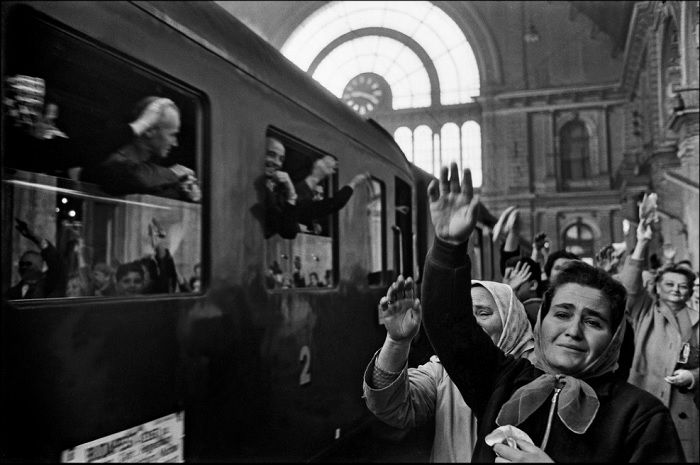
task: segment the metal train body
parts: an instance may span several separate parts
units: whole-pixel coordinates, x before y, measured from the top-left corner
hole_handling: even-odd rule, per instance
[[[87,297],[3,301],[3,428],[6,433],[2,455],[7,459],[58,461],[67,450],[171,414],[184,415],[184,461],[231,460],[312,460],[364,424],[370,416],[360,395],[364,366],[382,343],[386,332],[378,320],[377,303],[396,274],[417,275],[430,242],[425,187],[430,175],[410,166],[392,138],[376,126],[361,119],[242,24],[210,2],[3,2],[3,74],[46,73],[46,87],[59,86],[56,97],[64,102],[58,121],[76,129],[128,108],[136,97],[160,92],[174,98],[184,110],[180,147],[202,182],[202,204],[179,206],[186,232],[179,249],[183,266],[201,262],[202,291],[111,298]],[[330,219],[325,251],[334,284],[323,288],[269,289],[265,283],[269,257],[295,246],[290,242],[266,239],[254,210],[259,201],[254,182],[262,176],[266,134],[278,134],[299,150],[335,156],[340,167],[332,185],[335,192],[360,171],[370,171],[381,195],[380,222],[368,227],[363,194],[356,191],[348,204]],[[127,231],[141,214],[128,208],[171,209],[173,202],[141,196],[127,205],[118,199],[105,211],[109,197],[90,196],[67,180],[30,172],[30,182],[3,169],[3,292],[8,289],[19,247],[12,223],[19,210],[52,228],[53,218],[40,220],[36,204],[22,205],[22,189],[38,189],[49,204],[66,192],[82,202],[85,234],[97,239],[97,211],[119,212],[108,218],[111,249],[126,255],[140,235]]]

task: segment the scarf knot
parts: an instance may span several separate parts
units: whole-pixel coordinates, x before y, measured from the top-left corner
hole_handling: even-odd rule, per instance
[[[584,434],[593,422],[600,404],[596,394],[592,387],[584,381],[571,376],[545,373],[532,382],[516,390],[509,400],[502,407],[496,420],[497,425],[502,426],[510,424],[516,426],[520,424],[545,403],[548,398],[556,389],[560,389],[557,405],[557,414],[561,421],[568,429],[577,434]]]

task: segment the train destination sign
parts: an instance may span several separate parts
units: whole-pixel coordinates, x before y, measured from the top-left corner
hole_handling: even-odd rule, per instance
[[[184,412],[171,414],[105,437],[88,442],[62,452],[61,457],[61,463],[86,463],[129,462],[184,463],[183,449],[184,429]]]

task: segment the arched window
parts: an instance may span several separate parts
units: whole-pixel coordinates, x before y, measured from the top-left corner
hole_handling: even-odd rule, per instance
[[[433,171],[433,141],[431,128],[425,125],[421,125],[414,130],[414,162],[417,166],[426,171],[432,173]]]
[[[416,162],[414,160],[413,146],[412,133],[410,129],[406,127],[401,127],[396,130],[394,134],[394,138],[397,143],[404,153],[407,159],[412,162]]]
[[[577,222],[568,227],[564,232],[564,246],[566,251],[578,255],[581,259],[590,264],[593,265],[594,250],[594,235],[592,229],[579,218]]]
[[[432,170],[433,174],[437,173],[438,178],[442,166],[441,153],[440,149],[441,145],[440,135],[436,133],[437,134],[433,134],[433,150],[432,155],[433,161],[432,165],[433,169]]]
[[[576,119],[563,126],[560,132],[561,172],[562,180],[566,181],[573,180],[580,180],[588,178],[590,174],[589,145],[589,135],[586,126],[581,120]]]
[[[462,126],[461,134],[462,142],[462,152],[463,168],[470,168],[472,175],[473,187],[480,187],[482,184],[482,173],[481,140],[480,125],[474,121],[467,121]]]

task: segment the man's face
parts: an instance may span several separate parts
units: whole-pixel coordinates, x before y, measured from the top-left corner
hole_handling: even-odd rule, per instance
[[[178,136],[180,128],[180,117],[178,112],[172,107],[166,107],[163,111],[162,118],[149,134],[148,139],[149,146],[154,153],[159,157],[163,158],[167,157],[172,147],[178,147]]]
[[[682,274],[673,272],[665,272],[660,278],[656,285],[656,290],[660,301],[666,303],[674,305],[685,303],[691,295],[691,291],[690,284],[686,276]]]
[[[558,287],[552,299],[550,309],[542,321],[541,338],[541,345],[544,356],[551,366],[564,374],[574,374],[588,366],[601,355],[609,343],[614,332],[612,326],[612,314],[609,301],[599,289],[574,283],[567,283]]]
[[[477,323],[486,333],[490,337],[494,344],[497,344],[503,330],[503,324],[494,299],[490,292],[481,286],[476,286],[471,288],[471,293],[473,309],[473,313]]]
[[[134,271],[130,271],[120,278],[117,283],[119,288],[120,294],[131,295],[140,294],[143,288],[144,282],[143,276],[139,273]]]
[[[267,144],[264,169],[265,176],[272,177],[277,171],[281,169],[285,160],[285,148],[280,142],[275,139],[267,138]]]
[[[43,262],[41,255],[34,253],[25,253],[20,258],[18,266],[18,270],[21,277],[28,280],[40,278],[42,274]]]

